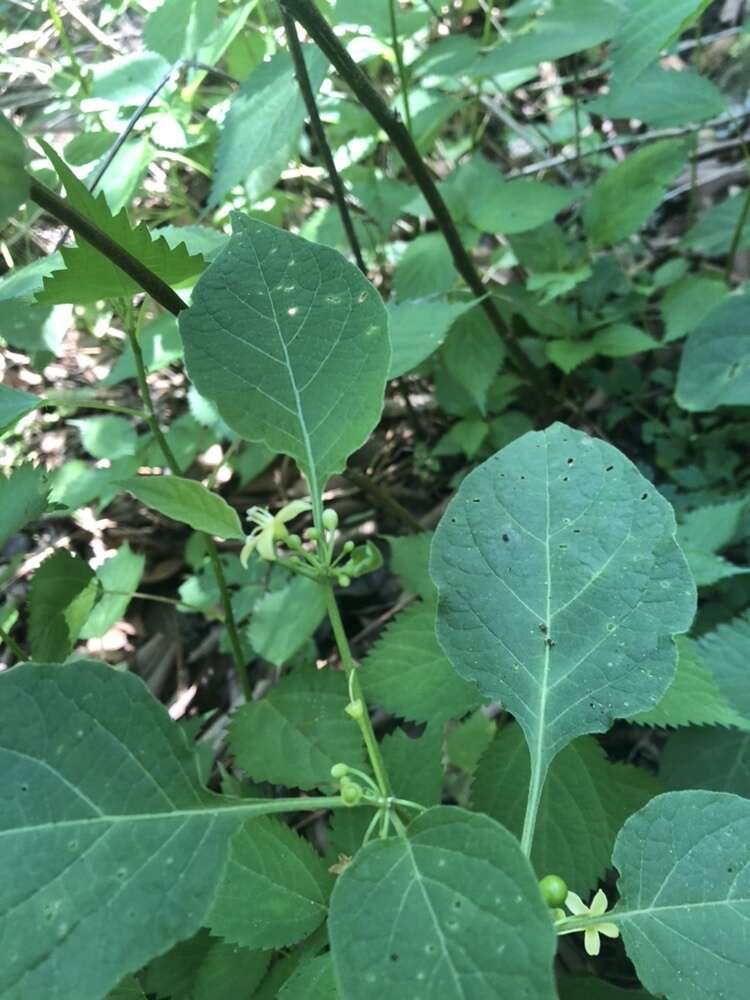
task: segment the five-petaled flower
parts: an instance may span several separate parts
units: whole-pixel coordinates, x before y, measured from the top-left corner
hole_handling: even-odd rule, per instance
[[[310,501],[303,500],[294,500],[287,504],[274,515],[266,508],[254,506],[247,511],[247,519],[255,525],[240,553],[240,562],[246,567],[249,558],[256,549],[261,558],[272,562],[276,559],[275,544],[286,539],[289,534],[285,524],[301,514],[311,509]]]
[[[590,906],[586,906],[578,895],[569,891],[564,904],[574,916],[590,916],[599,917],[604,915],[607,910],[608,902],[605,894],[600,888],[592,899]],[[610,938],[619,938],[619,930],[615,923],[603,921],[584,928],[584,945],[586,953],[591,956],[597,956],[600,951],[600,934]]]

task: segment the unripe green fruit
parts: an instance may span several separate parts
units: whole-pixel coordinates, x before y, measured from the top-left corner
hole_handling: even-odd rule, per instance
[[[331,532],[335,531],[338,526],[339,520],[338,514],[334,509],[328,508],[323,511],[322,516],[322,522],[323,526],[327,531]]]
[[[345,763],[336,763],[331,769],[331,776],[336,780],[340,780],[348,774],[349,768]]]
[[[554,874],[550,874],[541,879],[539,883],[539,887],[543,897],[548,905],[553,908],[561,907],[565,901],[568,893],[568,887],[562,878]]]
[[[300,549],[302,544],[300,536],[296,534],[289,534],[285,541],[286,546],[290,549],[295,550]]]
[[[351,578],[346,574],[339,574],[337,577],[337,582],[340,587],[344,588],[348,587],[351,583]]]
[[[310,527],[304,530],[304,534],[305,538],[315,541],[319,539],[320,535],[318,529],[314,527]]]
[[[352,806],[356,805],[362,800],[363,790],[361,786],[353,782],[348,782],[341,788],[341,796],[344,802],[348,806]]]
[[[351,540],[349,540],[344,543],[343,548],[343,553],[348,554],[352,552],[356,544]]]

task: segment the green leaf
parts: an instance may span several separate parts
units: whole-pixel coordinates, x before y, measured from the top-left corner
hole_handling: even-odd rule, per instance
[[[371,842],[360,851],[338,879],[332,896],[329,929],[336,980],[342,1000],[419,996],[421,1000],[494,1000],[501,996],[524,996],[538,1000],[551,1000],[556,994],[551,968],[556,945],[553,927],[527,859],[522,855],[516,839],[492,820],[454,807],[436,807],[418,817],[408,826],[406,836]]]
[[[107,994],[106,1000],[147,1000],[137,979],[132,976],[128,976],[113,990]]]
[[[391,23],[388,10],[382,5],[362,5],[360,0],[337,0],[334,13],[334,23],[356,27],[368,27],[377,38],[391,41]],[[398,5],[396,9],[396,28],[399,37],[410,36],[428,23],[432,16],[429,9],[417,9],[405,10]]]
[[[442,724],[430,724],[421,736],[415,738],[409,736],[399,727],[381,741],[381,748],[385,764],[396,796],[429,807],[440,803],[443,777],[442,754],[443,747]]]
[[[613,62],[614,88],[623,89],[629,86],[658,56],[662,49],[679,36],[700,14],[708,5],[711,0],[671,0],[666,4],[659,0],[636,0],[629,4],[613,40]]]
[[[665,328],[664,342],[671,342],[681,338],[695,329],[700,323],[729,293],[724,281],[701,275],[688,275],[668,289],[661,304]]]
[[[292,60],[288,52],[277,52],[271,59],[254,69],[234,96],[220,132],[217,160],[208,207],[216,207],[234,185],[245,183],[251,202],[264,194],[275,184],[291,158],[305,115],[304,104],[295,78]],[[313,92],[317,92],[326,75],[328,63],[321,51],[312,45],[303,45],[303,51]],[[252,135],[252,142],[247,141],[247,135]]]
[[[0,818],[3,846],[0,856],[0,909],[6,917],[0,996],[47,997],[52,980],[58,1000],[98,1000],[129,973],[200,928],[225,865],[229,837],[244,819],[269,811],[268,800],[225,800],[204,790],[198,781],[195,756],[183,733],[138,678],[92,662],[80,661],[63,665],[24,664],[0,675],[0,770],[4,777],[4,807]]]
[[[589,736],[578,738],[561,751],[552,763],[542,795],[531,861],[539,878],[551,872],[560,875],[577,893],[593,888],[609,864],[615,838],[625,819],[660,791],[659,783],[643,770],[626,764],[610,763],[596,740]],[[518,726],[504,726],[480,761],[472,786],[472,803],[474,808],[490,815],[517,836],[521,835],[530,779],[529,756],[523,735]]]
[[[435,602],[425,602],[412,605],[404,611],[384,631],[361,664],[360,680],[367,700],[398,716],[418,722],[432,721],[436,722],[464,715],[483,700],[475,685],[457,676],[435,639]]]
[[[688,729],[673,734],[660,754],[659,777],[666,788],[677,790],[698,788],[707,790],[730,792],[750,799],[750,733],[707,728],[702,730]]]
[[[502,42],[478,64],[474,71],[478,75],[489,76],[551,60],[559,59],[595,46],[609,39],[617,28],[621,13],[617,6],[604,0],[556,0],[539,13],[534,8],[528,24],[523,26],[524,30],[509,42]]]
[[[80,419],[74,419],[67,421],[78,429],[84,449],[96,459],[115,459],[134,454],[137,447],[137,434],[131,423],[126,418],[110,414]]]
[[[156,476],[136,476],[121,481],[119,485],[147,506],[174,520],[187,524],[196,530],[206,532],[225,539],[244,539],[245,534],[242,530],[238,514],[223,498],[209,490],[199,482],[172,475]]]
[[[35,659],[62,662],[70,653],[90,613],[96,599],[98,588],[95,574],[84,561],[64,549],[59,549],[44,561],[34,575],[29,593],[29,635],[32,655]]]
[[[143,27],[143,40],[148,49],[161,55],[169,62],[194,58],[205,39],[217,25],[217,0],[164,0],[161,4],[149,14]]]
[[[487,698],[500,700],[521,725],[532,753],[532,801],[554,756],[576,736],[608,729],[615,717],[652,706],[665,691],[676,669],[672,635],[688,630],[695,611],[695,588],[675,537],[675,521],[671,507],[618,449],[559,423],[546,430],[522,436],[468,475],[440,521],[432,547],[431,574],[439,592],[437,636],[458,674],[476,684]]]
[[[719,625],[716,629],[703,635],[698,641],[699,655],[712,674],[721,691],[728,700],[731,707],[745,719],[750,721],[750,686],[748,686],[748,664],[750,660],[750,612],[728,623]]]
[[[711,411],[723,405],[750,406],[750,337],[747,332],[750,321],[750,294],[731,295],[710,312],[687,339],[681,356],[674,399],[686,410],[701,412]]]
[[[556,186],[532,180],[512,180],[504,183],[498,172],[492,191],[486,192],[486,198],[473,198],[469,204],[469,216],[474,225],[481,231],[508,235],[528,231],[552,220],[560,212],[581,196],[582,191],[576,188]]]
[[[558,978],[557,984],[560,1000],[651,1000],[651,996],[642,990],[633,990],[620,988],[604,980],[588,976],[566,976]]]
[[[144,984],[147,992],[161,1000],[233,1000],[250,995],[261,982],[268,968],[270,953],[250,950],[211,938],[206,930],[202,930],[188,941],[180,942],[168,952],[150,963],[144,974]]]
[[[10,388],[6,386],[0,386],[0,435],[4,434],[16,424],[20,419],[40,406],[41,400],[36,396],[27,392]]]
[[[79,635],[84,639],[101,637],[123,617],[133,594],[139,583],[145,567],[145,556],[133,552],[126,541],[112,557],[106,560],[95,573],[101,588],[101,596],[91,611]]]
[[[432,451],[433,456],[464,454],[469,459],[474,458],[484,442],[489,432],[489,426],[483,420],[471,419],[464,419],[453,424],[437,443]]]
[[[682,237],[679,245],[681,249],[690,249],[707,256],[719,256],[727,253],[731,246],[738,225],[742,216],[747,195],[745,191],[714,204]],[[747,216],[741,227],[738,249],[743,250],[750,248],[750,229]]]
[[[190,308],[179,315],[188,372],[200,393],[213,402],[226,423],[245,439],[264,442],[272,450],[292,456],[306,474],[315,503],[329,475],[342,469],[350,453],[362,444],[380,416],[390,356],[385,309],[375,291],[361,273],[338,253],[236,213],[232,216],[234,232],[227,246],[197,284]]]
[[[738,726],[744,728],[750,727],[750,723],[731,707],[726,697],[718,687],[710,669],[703,661],[700,648],[696,642],[685,637],[678,637],[677,644],[679,655],[677,672],[673,681],[661,701],[652,709],[631,716],[629,720],[639,724],[663,727],[700,726]]]
[[[165,313],[144,326],[140,333],[139,341],[146,371],[150,373],[167,367],[182,357],[182,344],[179,334],[176,317]],[[108,375],[102,380],[102,384],[111,387],[117,385],[126,379],[136,377],[136,365],[129,343],[113,366]]]
[[[747,947],[747,923],[750,916],[750,869],[747,846],[750,841],[750,801],[724,792],[686,791],[660,795],[625,823],[614,848],[613,861],[621,875],[618,885],[621,899],[609,919],[617,917],[627,951],[646,990],[670,1000],[714,1000],[719,997],[741,997],[746,991],[750,963]]]
[[[441,233],[432,232],[420,235],[408,243],[394,270],[392,287],[395,296],[399,303],[406,303],[412,300],[418,300],[449,291],[456,284],[457,276],[452,256]]]
[[[718,550],[726,547],[733,541],[748,503],[746,497],[720,504],[703,506],[684,514],[678,529],[678,540],[685,554],[697,585],[708,586],[730,576],[750,572],[749,569],[736,566],[725,559],[715,554]]]
[[[688,147],[678,140],[661,140],[635,152],[600,177],[593,186],[590,197],[583,207],[583,219],[589,237],[598,248],[618,243],[640,229],[660,203],[667,186],[682,169],[687,159]]]
[[[469,775],[473,775],[482,757],[494,739],[496,732],[495,723],[479,708],[469,716],[449,729],[446,741],[446,756],[449,763]]]
[[[419,534],[403,536],[385,536],[390,548],[390,570],[399,577],[405,589],[429,601],[436,597],[436,591],[429,574],[429,554],[433,536],[432,532],[424,532]]]
[[[41,467],[35,467],[30,464],[19,466],[8,478],[0,474],[0,546],[26,525],[40,517],[47,507],[47,499],[49,487],[45,470]]]
[[[54,166],[65,188],[68,199],[76,209],[168,284],[178,284],[200,273],[206,265],[202,257],[190,255],[181,243],[173,250],[162,237],[152,238],[145,224],[141,223],[132,228],[124,209],[113,215],[102,192],[94,197],[49,145],[40,140],[46,154]],[[60,248],[65,268],[43,277],[44,287],[36,296],[36,302],[51,304],[65,303],[84,304],[107,298],[129,297],[142,290],[132,279],[84,240],[77,238],[77,246]]]
[[[330,953],[326,953],[301,964],[295,972],[288,979],[278,994],[279,1000],[338,1000],[338,995],[335,984],[333,965]]]
[[[670,128],[703,121],[721,114],[726,110],[727,102],[720,90],[709,79],[689,71],[667,71],[656,65],[648,69],[634,81],[624,88],[616,86],[613,91],[586,104],[586,110],[607,118],[622,119],[635,118],[647,123],[654,129]]]
[[[206,923],[212,933],[230,942],[252,948],[285,948],[306,937],[322,923],[327,913],[327,903],[333,881],[323,861],[310,844],[285,824],[269,817],[261,817],[244,825],[233,838],[226,870]]]
[[[455,321],[441,350],[442,359],[453,377],[466,391],[481,413],[485,414],[488,392],[505,357],[503,344],[481,307],[476,307]]]
[[[67,331],[72,325],[72,309],[68,306],[59,306],[48,308],[30,305],[26,300],[9,300],[2,307],[3,320],[2,337],[5,342],[31,355],[48,352],[58,357],[62,354],[62,341]]]
[[[330,768],[341,760],[354,767],[364,767],[364,753],[357,725],[344,712],[349,701],[345,675],[328,670],[308,669],[298,670],[282,679],[263,699],[244,705],[235,713],[230,728],[230,746],[238,764],[254,780],[308,789],[332,784]]]
[[[388,310],[392,349],[388,379],[395,378],[408,372],[427,359],[444,341],[455,320],[473,306],[472,302],[450,302],[441,298],[389,303]]]
[[[4,115],[0,114],[0,225],[4,224],[9,217],[27,200],[29,188],[29,180],[26,170],[26,150],[24,141],[21,135],[11,124]]]
[[[285,587],[266,594],[255,605],[247,636],[255,652],[260,656],[279,667],[287,663],[312,635],[326,614],[326,589],[317,581],[294,575]]]

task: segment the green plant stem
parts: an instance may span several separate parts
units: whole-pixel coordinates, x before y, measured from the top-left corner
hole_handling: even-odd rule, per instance
[[[563,919],[555,924],[555,930],[559,936],[586,930],[587,928],[594,927],[603,923],[612,923],[617,924],[622,920],[628,917],[628,912],[619,912],[615,910],[611,912],[608,911],[601,915],[579,916],[574,916]]]
[[[545,771],[539,766],[538,762],[532,760],[530,783],[521,838],[521,849],[528,858],[531,853],[536,822],[544,783]]]
[[[731,283],[736,258],[742,233],[750,208],[750,186],[748,186],[743,203],[741,211],[734,230],[725,268],[724,276],[727,286]]]
[[[396,0],[389,0],[389,14],[392,42],[392,48],[398,71],[400,81],[406,126],[409,134],[413,136],[413,128],[409,102],[408,80],[404,63],[402,49],[398,37],[396,14]]]
[[[362,256],[360,246],[346,200],[346,194],[331,151],[320,116],[293,18],[282,8],[282,15],[287,42],[294,65],[297,82],[305,104],[311,130],[320,156],[327,171],[342,224],[356,263],[361,271],[366,275],[367,271]]]
[[[41,407],[47,409],[60,409],[81,410],[90,409],[130,416],[148,422],[148,413],[143,410],[139,410],[129,407],[72,397],[66,400],[63,393],[58,399],[53,392],[41,401]]]
[[[4,628],[0,627],[0,641],[9,648],[18,661],[27,661],[29,658],[18,644]]]
[[[216,545],[212,537],[206,533],[201,533],[206,545],[207,551],[217,585],[224,616],[224,624],[229,638],[230,646],[244,696],[249,701],[252,696],[252,689],[228,588]],[[132,322],[126,322],[126,331],[133,354],[138,385],[143,404],[147,412],[149,426],[171,472],[175,476],[181,476],[181,470],[174,454],[160,426],[147,380],[145,365],[138,337],[138,330],[133,328]],[[142,308],[139,316],[143,316]]]
[[[360,68],[352,59],[311,0],[280,0],[280,4],[299,22],[328,58],[362,104],[386,133],[401,156],[429,205],[435,220],[448,246],[457,270],[472,291],[482,299],[481,304],[491,324],[505,344],[510,357],[518,369],[533,383],[539,382],[537,370],[506,326],[492,297],[487,295],[487,290],[461,238],[450,212],[405,125],[388,107]]]
[[[328,613],[339,653],[354,699],[360,701],[363,709],[361,718],[357,720],[361,731],[378,787],[385,798],[391,795],[390,784],[383,759],[374,733],[359,679],[358,670],[353,659],[332,585],[328,581],[325,585]]]
[[[174,315],[178,315],[187,306],[173,289],[153,272],[123,248],[107,234],[78,211],[68,202],[29,174],[29,196],[39,207],[65,225],[91,245],[130,277],[161,306]]]

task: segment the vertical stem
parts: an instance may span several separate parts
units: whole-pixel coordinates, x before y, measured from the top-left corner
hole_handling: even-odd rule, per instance
[[[0,627],[0,641],[9,648],[18,661],[28,661],[29,658],[22,649],[10,635],[10,634]]]
[[[343,227],[357,265],[362,272],[366,274],[366,267],[363,260],[359,243],[346,200],[345,191],[323,128],[297,32],[295,21],[283,6],[281,10],[287,42],[294,65],[296,78],[306,107],[310,126],[319,153],[328,174]]]
[[[578,58],[574,53],[573,60],[573,88],[574,86],[573,99],[575,134],[576,175],[580,175],[581,167],[581,133],[580,120],[579,87]]]
[[[742,233],[750,208],[750,186],[748,186],[743,203],[742,208],[735,227],[726,263],[724,276],[727,284],[731,283],[734,268],[735,260],[737,254]]]
[[[542,768],[538,760],[531,760],[531,774],[523,827],[521,839],[521,848],[526,857],[530,856],[541,797],[546,769]]]
[[[218,588],[226,627],[235,664],[246,700],[250,700],[252,691],[238,630],[225,577],[215,542],[209,534],[202,533]],[[140,321],[144,314],[142,306],[137,324],[134,328],[129,316],[126,325],[127,336],[133,353],[139,390],[148,416],[147,422],[172,474],[176,476],[182,475],[179,464],[159,424],[146,376],[146,370],[139,340]]]
[[[326,590],[327,610],[340,656],[354,699],[360,701],[363,710],[358,722],[376,780],[382,795],[386,797],[390,795],[390,786],[384,762],[374,733],[359,679],[358,670],[354,663],[334,592],[332,583],[328,582],[324,584]]]
[[[413,128],[409,103],[408,80],[404,63],[402,49],[398,37],[398,32],[396,16],[396,0],[389,0],[389,12],[392,41],[392,47],[398,71],[400,81],[406,126],[409,133],[413,136]]]

